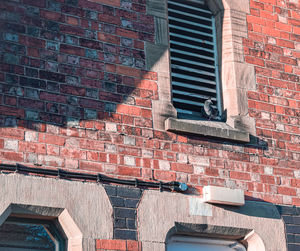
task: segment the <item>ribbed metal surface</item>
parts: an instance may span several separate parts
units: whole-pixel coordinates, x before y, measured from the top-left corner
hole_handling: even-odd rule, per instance
[[[205,0],[168,0],[168,8],[169,30],[170,39],[171,69],[172,85],[173,103],[178,112],[178,117],[184,118],[195,119],[201,118],[201,107],[203,107],[205,100],[211,98],[215,106],[220,110],[219,90],[216,48],[216,44],[214,22],[214,18],[211,12],[205,4]]]

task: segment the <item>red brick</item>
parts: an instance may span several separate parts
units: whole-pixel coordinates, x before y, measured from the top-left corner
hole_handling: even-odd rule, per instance
[[[93,162],[84,161],[80,161],[79,168],[80,166],[80,169],[91,171],[102,172],[103,170],[102,165],[101,163]]]
[[[100,141],[96,140],[81,139],[80,142],[80,148],[85,149],[100,151],[104,151],[104,143]]]
[[[296,206],[300,206],[300,198],[296,198],[298,197],[294,198],[296,197],[292,198],[292,204]]]
[[[251,8],[255,8],[263,10],[264,8],[264,4],[257,1],[251,0],[250,1],[250,6]]]
[[[47,156],[48,155],[59,155],[59,146],[51,145],[46,145]]]
[[[288,143],[287,145],[287,149],[291,151],[300,152],[300,145],[298,144]]]
[[[176,163],[171,163],[171,170],[174,171],[188,173],[193,173],[194,170],[193,165],[188,164]]]
[[[99,31],[98,36],[98,38],[99,40],[104,42],[116,44],[120,44],[120,37],[113,35],[101,33]]]
[[[148,109],[141,109],[141,116],[144,118],[148,118],[148,119],[152,118],[152,110]]]
[[[284,168],[273,168],[274,175],[289,177],[293,177],[294,173],[293,174],[293,170],[288,169]]]
[[[86,151],[83,151],[78,149],[62,148],[61,149],[61,156],[63,157],[79,159],[86,159]]]
[[[171,181],[177,180],[176,179],[176,173],[174,172],[159,170],[154,170],[154,178],[158,180]]]
[[[267,3],[267,4],[276,5],[276,0],[260,0],[260,2]]]
[[[84,56],[85,54],[84,49],[83,49],[79,47],[63,44],[61,44],[60,47],[60,52],[69,54],[73,55]]]
[[[65,16],[57,12],[54,12],[46,10],[41,10],[40,12],[40,16],[47,19],[56,21],[60,22],[64,22],[65,20]]]
[[[20,141],[19,144],[19,151],[22,152],[30,152],[38,154],[46,154],[46,145],[41,143],[29,142],[24,142]]]
[[[118,166],[117,170],[117,174],[127,176],[137,177],[141,177],[141,168],[137,168],[124,166]]]
[[[250,24],[251,23],[262,25],[264,26],[265,24],[265,20],[263,18],[252,16],[247,16],[247,20]]]
[[[24,157],[23,153],[9,152],[0,152],[0,157],[3,159],[16,162],[22,162],[24,158]]]
[[[120,22],[120,17],[118,16],[114,16],[107,14],[102,13],[98,15],[98,20],[102,22],[115,25],[120,26],[121,20]]]
[[[295,43],[287,40],[278,39],[277,41],[277,45],[284,47],[290,48],[293,49],[295,48],[294,44]]]
[[[45,8],[46,4],[46,0],[41,0],[37,1],[33,0],[23,0],[23,4],[30,5],[42,8]]]
[[[125,251],[126,249],[126,240],[107,240],[101,239],[103,240],[96,240],[96,247],[99,248],[109,250],[120,250]]]
[[[139,106],[151,108],[152,104],[153,103],[149,100],[144,99],[136,98],[136,105]]]
[[[252,64],[256,65],[263,66],[265,65],[264,60],[254,57],[246,56],[245,59],[246,62]]]
[[[117,28],[116,31],[116,35],[118,35],[124,37],[135,39],[138,39],[139,38],[138,33],[134,31],[128,30],[121,28]]]
[[[273,69],[282,71],[283,69],[283,64],[282,64],[278,62],[270,61],[266,61],[266,67],[270,69]]]
[[[67,16],[67,18],[66,22],[71,25],[77,26],[79,23],[79,22],[78,18],[73,17],[69,16]]]
[[[275,184],[275,178],[273,176],[267,175],[261,175],[261,182],[264,183],[271,184]]]
[[[258,16],[259,18],[260,14],[260,10],[259,9],[255,9],[251,8],[250,10],[250,14],[254,16]]]
[[[292,196],[296,196],[296,189],[294,188],[282,187],[278,187],[278,193],[280,194]]]
[[[118,65],[117,68],[117,73],[123,75],[130,76],[138,78],[141,76],[141,70],[125,66],[122,66]]]
[[[300,188],[300,179],[292,179],[291,182],[291,186],[294,187]]]
[[[133,20],[137,20],[137,16],[138,16],[136,12],[124,10],[122,9],[117,9],[116,11],[116,15],[127,19]]]
[[[66,85],[60,85],[60,91],[63,93],[79,96],[84,96],[86,92],[86,89],[84,88]]]
[[[267,202],[269,202],[275,204],[283,204],[283,197],[280,195],[270,194],[272,195],[268,194],[264,194],[266,195],[262,195],[261,198],[262,199]]]
[[[86,0],[88,1],[96,3],[97,3],[113,6],[120,7],[120,0]]]
[[[121,104],[117,106],[117,110],[115,110],[119,113],[120,113],[133,116],[141,116],[141,108],[133,106],[125,105],[126,104]]]
[[[140,251],[142,250],[142,246],[141,242],[137,241],[129,240],[125,241],[127,242],[127,249],[125,250],[130,251]]]
[[[250,102],[249,100],[249,107],[251,108],[255,108],[259,110],[271,112],[274,112],[275,110],[275,106],[267,103],[257,102],[256,101]]]
[[[37,48],[45,48],[45,40],[42,40],[37,38],[22,36],[20,36],[20,43],[27,46]]]
[[[134,40],[134,48],[142,50],[144,50],[144,42],[142,41]]]
[[[56,145],[61,146],[63,146],[65,143],[65,138],[60,136],[48,134],[42,133],[40,133],[39,136],[39,142],[43,143]]]
[[[242,180],[251,180],[251,177],[249,173],[246,173],[234,171],[230,171],[230,178]]]
[[[157,83],[155,81],[145,80],[142,79],[142,80],[137,79],[135,85],[137,87],[141,89],[145,89],[155,91],[157,91]]]
[[[72,34],[70,35],[84,36],[84,29],[80,28],[81,27],[76,27],[68,25],[60,25],[59,28],[61,33]]]
[[[284,30],[285,31],[290,32],[292,31],[292,27],[291,25],[278,22],[276,22],[275,25],[276,28],[280,30]]]
[[[66,103],[66,96],[61,95],[57,94],[50,93],[46,92],[40,92],[40,98],[41,100],[54,101],[52,102]]]
[[[25,131],[14,128],[10,128],[8,128],[4,127],[0,128],[0,137],[9,138],[17,139],[22,140],[24,140],[24,132]]]
[[[15,97],[8,96],[4,96],[4,104],[7,105],[12,106],[16,106],[17,104],[17,98]]]
[[[6,106],[4,106],[0,105],[0,114],[10,116],[15,116],[20,118],[24,118],[25,114],[24,110],[19,108],[14,108]]]
[[[296,67],[297,63],[297,60],[289,57],[280,57],[280,62],[288,64],[295,65]]]

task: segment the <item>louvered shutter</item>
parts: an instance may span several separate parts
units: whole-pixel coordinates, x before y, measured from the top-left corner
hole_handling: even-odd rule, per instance
[[[179,118],[194,119],[201,119],[202,115],[201,111],[205,101],[210,98],[217,109],[221,111],[217,62],[216,36],[215,29],[214,18],[211,12],[206,5],[204,0],[168,0],[168,13],[169,25],[170,47],[171,73],[172,85],[173,105],[177,110]]]

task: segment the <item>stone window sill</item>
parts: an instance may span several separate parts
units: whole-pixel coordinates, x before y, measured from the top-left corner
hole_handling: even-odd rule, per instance
[[[250,134],[233,128],[223,122],[211,121],[200,121],[180,119],[173,118],[169,118],[165,120],[165,129],[168,131],[186,133],[195,134],[225,139],[234,141],[245,142],[250,142]]]

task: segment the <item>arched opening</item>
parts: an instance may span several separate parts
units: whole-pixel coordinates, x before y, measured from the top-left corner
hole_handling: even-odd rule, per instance
[[[176,236],[172,236],[169,240],[167,244],[167,251],[179,251],[183,250],[188,251],[246,251],[246,248],[240,243],[235,240],[214,239],[201,237],[194,237]]]

